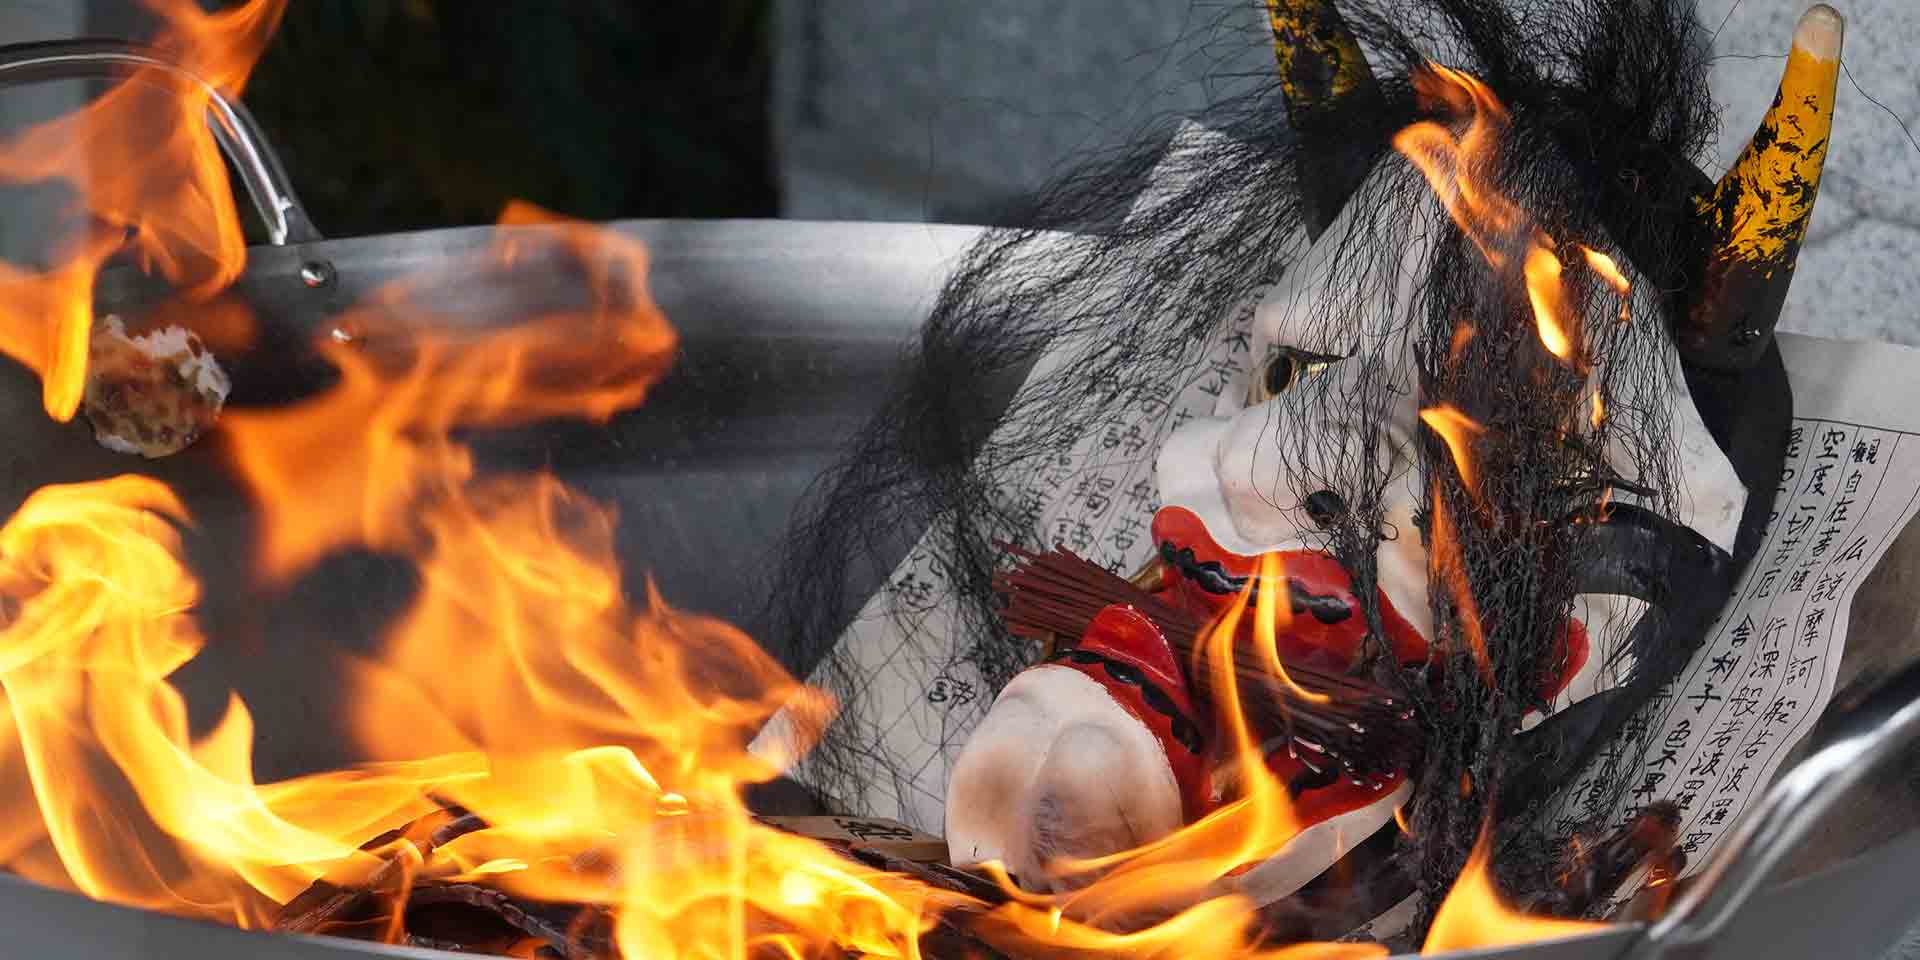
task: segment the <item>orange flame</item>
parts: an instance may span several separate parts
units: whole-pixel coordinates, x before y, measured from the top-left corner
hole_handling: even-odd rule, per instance
[[[1456,325],[1451,337],[1448,355],[1448,363],[1457,363],[1468,342],[1472,339],[1476,331],[1472,324],[1463,320]]]
[[[430,511],[424,522],[434,547],[421,559],[422,597],[391,634],[382,657],[355,669],[353,721],[359,739],[372,757],[398,760],[433,752],[484,751],[489,775],[441,786],[439,793],[482,816],[491,826],[442,848],[457,869],[506,890],[538,897],[604,904],[616,910],[615,936],[623,956],[744,955],[752,945],[742,918],[751,911],[779,917],[798,932],[786,936],[896,956],[912,955],[917,937],[931,924],[928,890],[856,865],[815,842],[754,823],[739,793],[743,785],[772,778],[779,768],[745,751],[753,732],[784,705],[829,710],[825,695],[799,687],[750,638],[715,620],[677,612],[649,590],[646,611],[629,611],[619,582],[611,513],[544,476],[480,481]],[[576,864],[590,853],[600,869],[582,873]]]
[[[187,614],[199,589],[178,559],[177,525],[186,515],[173,493],[151,478],[123,477],[84,485],[47,487],[33,494],[0,533],[0,590],[17,611],[0,631],[0,677],[29,777],[7,802],[31,798],[59,866],[45,865],[31,875],[104,899],[256,926],[321,874],[321,867],[365,857],[355,849],[358,840],[423,809],[420,784],[472,772],[472,761],[463,757],[316,777],[258,789],[251,780],[251,718],[236,698],[213,731],[196,743],[188,739],[185,703],[164,678],[195,655],[202,644]]]
[[[813,842],[752,824],[737,796],[737,785],[773,772],[744,751],[745,734],[796,693],[752,642],[719,624],[674,613],[660,604],[637,621],[590,575],[585,585],[543,577],[606,570],[606,516],[586,507],[580,538],[547,528],[565,491],[545,479],[506,487],[471,513],[500,523],[467,531],[503,549],[449,539],[446,556],[428,560],[428,597],[397,636],[402,647],[428,636],[474,663],[503,663],[507,653],[488,642],[527,634],[436,618],[539,612],[525,627],[571,626],[545,677],[500,677],[498,709],[534,704],[535,734],[468,716],[489,753],[460,752],[259,787],[250,781],[252,724],[238,699],[208,737],[188,741],[184,703],[164,678],[199,650],[187,615],[198,589],[177,558],[181,505],[164,486],[145,477],[40,490],[0,533],[0,581],[18,609],[0,633],[0,675],[48,839],[66,882],[92,897],[257,926],[316,879],[371,870],[375,855],[355,849],[359,840],[428,809],[427,792],[458,798],[494,824],[452,850],[452,869],[496,875],[502,888],[616,906],[617,937],[627,957],[733,942],[746,954],[745,924],[721,928],[752,904],[829,943],[905,957],[926,925],[926,896],[904,881],[862,869]],[[430,706],[403,725],[454,726],[457,713],[434,714],[432,693],[470,690],[464,673],[414,686],[410,703],[389,695],[409,681],[400,667],[368,667],[369,675],[392,675],[363,700],[363,711]],[[628,737],[707,803],[692,819],[629,748],[609,744],[569,750],[574,735],[597,729],[602,744]],[[735,700],[690,676],[700,664],[762,681],[758,700]],[[612,879],[556,869],[556,856],[592,851],[614,870]],[[475,593],[486,583],[503,586],[502,595]]]
[[[510,426],[568,416],[602,420],[637,405],[670,362],[677,339],[646,291],[647,254],[634,240],[515,204],[501,217],[504,230],[488,251],[437,276],[413,278],[389,288],[335,324],[348,338],[324,340],[319,349],[341,372],[338,388],[284,409],[232,411],[221,422],[235,468],[251,488],[266,518],[258,565],[269,579],[285,580],[332,548],[360,542],[379,549],[403,546],[419,533],[410,524],[412,507],[421,496],[446,496],[474,473],[469,450],[450,436],[458,428]],[[589,300],[504,326],[487,328],[441,311],[435,300],[456,289],[505,290],[515,281],[558,272],[581,275]]]
[[[1541,343],[1560,361],[1576,367],[1581,363],[1577,322],[1562,278],[1563,266],[1553,239],[1537,228],[1523,211],[1492,186],[1487,172],[1509,123],[1509,114],[1487,86],[1468,74],[1436,64],[1411,77],[1418,97],[1468,121],[1460,134],[1435,121],[1419,121],[1403,129],[1394,137],[1394,145],[1423,175],[1452,218],[1495,269],[1503,269],[1518,252]],[[1620,274],[1609,259],[1589,251],[1588,262],[1609,281]]]
[[[1562,266],[1557,256],[1546,247],[1535,245],[1527,251],[1524,268],[1529,295],[1536,317],[1538,334],[1544,346],[1555,356],[1568,362],[1574,358],[1574,345],[1569,332],[1573,323],[1572,312],[1566,301],[1566,290],[1561,280]]]
[[[1486,86],[1470,75],[1433,64],[1430,69],[1413,74],[1414,90],[1423,100],[1443,106],[1451,113],[1471,118],[1464,132],[1457,137],[1452,130],[1434,121],[1419,121],[1398,132],[1393,146],[1421,171],[1452,217],[1496,269],[1508,260],[1506,246],[1512,235],[1526,228],[1528,221],[1520,209],[1486,184],[1483,167],[1495,154],[1509,119],[1504,107]]]
[[[1291,605],[1279,603],[1287,588],[1281,557],[1276,552],[1261,555],[1257,578],[1260,585],[1256,598],[1254,629],[1255,645],[1268,672],[1296,696],[1308,703],[1322,704],[1332,702],[1328,694],[1312,692],[1301,687],[1292,679],[1280,657],[1277,642],[1278,635],[1286,630],[1291,620]]]
[[[45,272],[0,263],[0,350],[42,376],[44,408],[52,418],[65,422],[74,415],[82,398],[92,318],[92,283],[102,263],[126,246],[143,265],[202,299],[229,285],[245,264],[244,242],[222,159],[206,118],[213,91],[235,97],[281,20],[285,0],[258,0],[218,13],[204,13],[193,0],[145,0],[168,24],[155,46],[205,85],[158,68],[143,68],[80,111],[31,128],[0,147],[0,182],[67,181],[79,196],[73,221],[91,223],[86,239],[71,246],[58,264]]]
[[[36,272],[0,262],[0,351],[43,376],[42,403],[48,415],[61,422],[72,418],[82,401],[93,318],[91,287],[100,265],[117,248],[117,241],[100,231],[69,255],[63,264],[45,272]]]
[[[1528,916],[1509,908],[1494,888],[1489,866],[1491,841],[1488,831],[1484,828],[1462,872],[1437,912],[1422,949],[1423,955],[1461,949],[1510,946],[1580,935],[1604,928],[1605,924]]]
[[[1472,464],[1471,451],[1472,439],[1485,431],[1484,427],[1450,404],[1420,410],[1420,419],[1446,442],[1463,484],[1472,492],[1478,493],[1477,476]]]
[[[1622,323],[1631,322],[1631,304],[1630,299],[1632,285],[1611,257],[1587,247],[1580,248],[1590,269],[1612,288],[1621,299],[1618,321]]]
[[[1473,598],[1452,513],[1447,507],[1436,478],[1430,500],[1432,507],[1429,562],[1432,572],[1445,586],[1453,597],[1461,628],[1483,677],[1492,683],[1493,673],[1480,616]]]

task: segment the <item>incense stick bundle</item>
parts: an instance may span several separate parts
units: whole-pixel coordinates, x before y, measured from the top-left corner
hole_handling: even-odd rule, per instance
[[[1239,642],[1232,653],[1232,669],[1241,709],[1257,736],[1289,741],[1293,754],[1315,771],[1328,772],[1336,767],[1353,780],[1366,782],[1371,774],[1406,768],[1418,749],[1418,733],[1407,705],[1381,686],[1351,676],[1285,661],[1286,679],[1269,671],[1263,659]],[[1126,604],[1153,622],[1191,669],[1189,682],[1204,708],[1221,715],[1206,639],[1212,626],[1062,547],[1039,554],[1001,543],[1016,559],[1015,569],[995,574],[993,587],[1005,602],[1001,617],[1015,636],[1074,643],[1101,609],[1113,604]]]

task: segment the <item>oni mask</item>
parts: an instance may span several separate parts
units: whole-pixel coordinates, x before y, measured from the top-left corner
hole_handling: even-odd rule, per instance
[[[1224,865],[1215,887],[1270,902],[1292,894],[1391,823],[1439,772],[1498,770],[1503,780],[1476,809],[1517,817],[1578,770],[1695,648],[1751,556],[1780,467],[1791,400],[1771,334],[1810,213],[1831,117],[1841,21],[1822,5],[1802,19],[1778,99],[1738,164],[1718,184],[1652,145],[1609,148],[1613,168],[1529,177],[1469,149],[1592,155],[1595,130],[1558,122],[1539,109],[1549,85],[1504,88],[1407,59],[1406,77],[1375,82],[1353,32],[1376,37],[1377,22],[1350,28],[1327,2],[1270,0],[1286,104],[1298,137],[1289,156],[1298,196],[1296,252],[1244,322],[1249,365],[1211,412],[1177,427],[1157,453],[1153,559],[1132,583],[1203,622],[1241,599],[1264,554],[1279,557],[1290,615],[1273,640],[1281,661],[1307,669],[1381,679],[1425,705],[1420,723],[1435,743],[1423,761],[1360,775],[1300,736],[1272,740],[1266,765],[1287,785],[1303,830],[1260,862]],[[1054,865],[1114,855],[1160,839],[1232,800],[1237,777],[1189,655],[1138,608],[1114,603],[1006,686],[952,768],[945,826],[954,863],[1002,862],[1023,886],[1050,891],[1089,882]],[[1399,117],[1356,172],[1352,145],[1332,146],[1356,112]],[[1494,724],[1512,762],[1490,768],[1446,740],[1473,724]],[[1409,130],[1442,134],[1443,157]]]

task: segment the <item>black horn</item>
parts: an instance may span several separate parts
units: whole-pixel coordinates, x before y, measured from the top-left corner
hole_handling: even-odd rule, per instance
[[[1642,508],[1624,503],[1608,506],[1605,518],[1588,526],[1582,543],[1591,558],[1576,577],[1575,593],[1628,595],[1672,612],[1701,598],[1723,597],[1733,588],[1734,558],[1697,531]],[[1717,614],[1720,604],[1715,601],[1705,615]]]
[[[1605,518],[1589,527],[1582,545],[1586,560],[1574,584],[1575,593],[1623,595],[1646,601],[1650,607],[1633,628],[1623,652],[1635,658],[1631,675],[1617,687],[1599,692],[1550,717],[1520,736],[1518,744],[1527,765],[1503,786],[1499,805],[1504,817],[1530,812],[1539,798],[1553,794],[1555,785],[1577,775],[1645,702],[1654,687],[1672,676],[1704,641],[1733,590],[1741,566],[1731,554],[1692,529],[1634,505],[1612,505]]]
[[[1362,139],[1331,118],[1333,106],[1350,104],[1354,98],[1378,98],[1378,85],[1355,37],[1330,0],[1266,0],[1282,90],[1286,102],[1289,123],[1299,140],[1294,163],[1309,238],[1316,238],[1330,225],[1367,173],[1368,164],[1353,162],[1352,145]]]

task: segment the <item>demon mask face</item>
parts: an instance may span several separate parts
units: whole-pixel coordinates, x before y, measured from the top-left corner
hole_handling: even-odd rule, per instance
[[[1311,0],[1269,0],[1294,138],[1285,152],[1299,199],[1283,271],[1244,322],[1250,365],[1211,413],[1179,426],[1158,452],[1154,558],[1132,581],[1142,600],[1105,606],[1005,687],[951,772],[945,826],[955,864],[1000,861],[1027,886],[1048,890],[1087,881],[1054,865],[1113,855],[1159,839],[1233,799],[1235,777],[1191,647],[1151,611],[1206,624],[1246,597],[1266,558],[1276,558],[1288,616],[1270,642],[1288,668],[1374,681],[1419,708],[1423,750],[1396,764],[1369,764],[1298,733],[1273,738],[1266,766],[1287,784],[1303,829],[1272,856],[1222,875],[1219,885],[1268,902],[1293,893],[1391,822],[1424,783],[1503,782],[1486,797],[1419,804],[1422,826],[1456,835],[1486,815],[1525,820],[1691,655],[1749,558],[1780,468],[1790,398],[1771,332],[1810,212],[1830,119],[1841,23],[1828,7],[1803,18],[1776,104],[1737,166],[1716,185],[1675,153],[1685,135],[1592,117],[1570,125],[1564,106],[1653,63],[1633,60],[1621,46],[1647,42],[1696,72],[1698,36],[1664,5],[1623,3],[1612,22],[1581,24],[1593,74],[1559,82],[1513,69],[1507,37],[1477,36],[1456,22],[1468,57],[1507,81],[1487,84],[1429,63],[1391,25]],[[1404,68],[1402,76],[1375,80],[1355,35]],[[1381,130],[1375,152],[1329,146],[1350,128]]]

